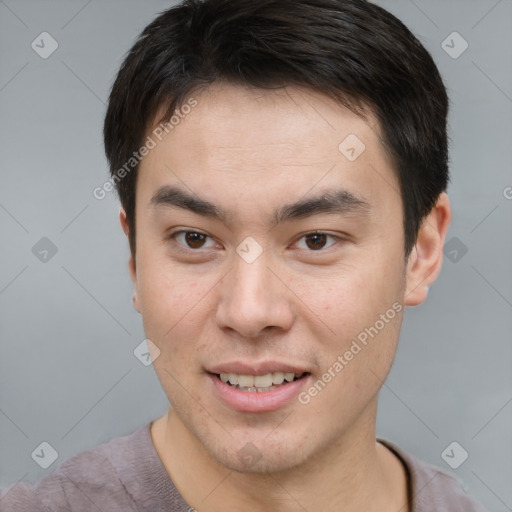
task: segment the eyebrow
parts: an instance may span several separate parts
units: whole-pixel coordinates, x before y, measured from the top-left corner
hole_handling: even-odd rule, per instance
[[[362,216],[368,215],[372,209],[368,202],[345,189],[339,188],[326,190],[313,197],[307,197],[281,207],[272,214],[271,218],[277,224],[292,220],[301,219],[324,213],[335,214],[354,214]],[[177,186],[162,186],[152,197],[150,203],[156,210],[162,207],[176,207],[188,210],[196,214],[214,219],[229,225],[229,212],[213,203],[188,192]]]

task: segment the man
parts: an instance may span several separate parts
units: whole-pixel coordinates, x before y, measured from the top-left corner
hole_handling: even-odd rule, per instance
[[[389,441],[376,439],[377,395],[393,363],[405,307],[422,303],[441,269],[443,244],[451,216],[448,197],[447,94],[432,57],[403,24],[384,9],[362,0],[190,0],[161,14],[143,33],[126,58],[112,88],[104,129],[106,154],[121,202],[120,222],[130,244],[129,268],[134,287],[133,305],[141,314],[154,368],[171,405],[166,414],[131,434],[75,456],[35,486],[20,484],[4,491],[0,510],[219,511],[447,511],[483,511],[450,473],[424,463]]]

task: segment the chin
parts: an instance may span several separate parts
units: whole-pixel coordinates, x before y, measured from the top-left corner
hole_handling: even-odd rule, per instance
[[[203,445],[213,458],[222,466],[232,471],[243,474],[260,474],[275,473],[290,470],[304,463],[307,459],[307,449],[304,445],[304,441],[292,436],[281,436],[271,441],[267,438],[269,434],[267,428],[257,436],[243,435],[230,438],[227,445],[223,446],[217,444],[213,446],[206,440]]]
[[[289,453],[284,453],[278,457],[269,450],[265,450],[260,455],[258,460],[247,464],[239,458],[238,453],[231,453],[226,456],[215,457],[218,463],[230,470],[242,474],[261,474],[276,473],[290,470],[300,465],[301,461],[297,460],[297,455],[295,450],[289,450]]]

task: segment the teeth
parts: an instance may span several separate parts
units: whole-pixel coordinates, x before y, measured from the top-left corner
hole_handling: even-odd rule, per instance
[[[272,383],[276,385],[279,385],[283,383],[284,381],[284,373],[282,372],[274,372],[272,378]]]
[[[254,377],[254,386],[259,388],[270,387],[273,383],[273,375],[269,373],[261,376],[258,376]]]
[[[238,382],[237,382],[239,386],[244,387],[253,387],[254,385],[254,378],[253,376],[243,375],[238,375],[237,378]],[[230,382],[231,384],[235,384],[231,379],[231,373],[230,375]]]
[[[229,383],[234,386],[238,386],[241,388],[245,388],[249,391],[264,391],[272,389],[276,386],[283,384],[284,381],[291,382],[297,377],[298,378],[304,374],[287,373],[281,372],[275,372],[257,376],[245,375],[241,375],[230,373],[220,373],[220,378],[222,382]]]
[[[270,387],[256,388],[252,388],[255,389],[259,392],[262,392],[271,390],[276,388],[276,386],[268,386]]]

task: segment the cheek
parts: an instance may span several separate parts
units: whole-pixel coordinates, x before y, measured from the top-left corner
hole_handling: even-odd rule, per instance
[[[374,323],[381,313],[385,313],[399,297],[403,279],[399,277],[400,271],[395,263],[394,270],[390,265],[387,269],[378,262],[367,261],[338,271],[334,270],[329,274],[319,279],[299,278],[292,286],[305,305],[309,307],[324,324],[329,327],[332,335],[346,339],[356,335],[360,330]]]
[[[356,417],[376,396],[390,370],[395,354],[403,312],[398,311],[390,304],[388,308],[383,310],[384,320],[379,315],[366,315],[367,321],[353,316],[353,311],[346,311],[347,317],[340,318],[337,326],[337,336],[331,337],[328,341],[322,340],[319,351],[321,358],[320,371],[312,385],[301,397],[303,403],[308,403],[312,407],[308,411],[313,417],[325,415],[325,411],[329,409],[330,425],[345,425],[348,419]],[[400,310],[400,304],[395,301],[396,308]]]
[[[137,290],[139,303],[146,336],[154,341],[161,348],[170,349],[180,341],[180,346],[187,347],[192,345],[183,341],[190,337],[194,337],[201,323],[196,320],[202,313],[206,303],[205,299],[211,286],[202,279],[194,279],[180,271],[175,266],[171,267],[168,263],[146,262],[141,259],[141,264],[137,272]]]
[[[329,327],[318,334],[319,340],[319,355],[322,372],[334,373],[337,377],[332,379],[331,392],[337,389],[342,396],[344,388],[357,392],[371,393],[388,372],[393,360],[399,336],[403,307],[400,301],[403,284],[403,269],[397,262],[399,258],[386,262],[382,259],[372,257],[323,281],[311,282],[302,288],[299,295],[316,314],[315,324]],[[342,358],[341,364],[337,356]]]
[[[163,249],[154,244],[147,244],[148,248],[140,252],[137,263],[137,286],[140,303],[146,314],[154,316],[154,311],[175,311],[186,308],[197,293],[201,280],[195,279],[193,274],[188,269],[184,271],[183,267],[171,261]]]

